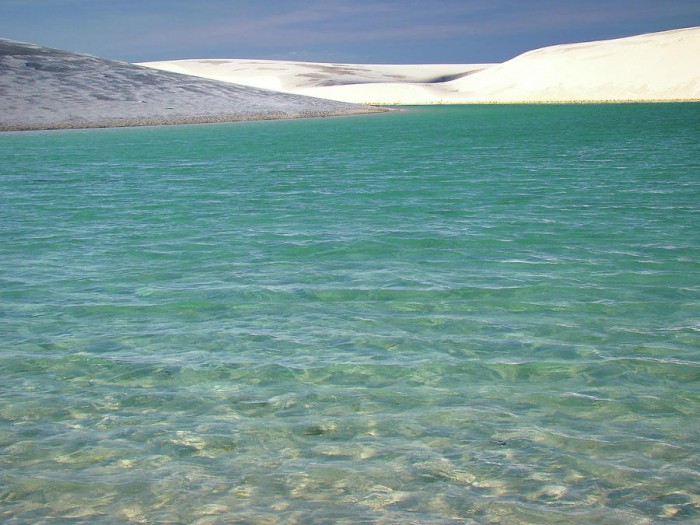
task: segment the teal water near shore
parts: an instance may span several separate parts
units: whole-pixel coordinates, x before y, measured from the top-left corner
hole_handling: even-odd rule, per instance
[[[700,516],[700,104],[429,107],[373,116],[217,125],[0,134],[0,521],[11,523],[610,523],[693,522]]]

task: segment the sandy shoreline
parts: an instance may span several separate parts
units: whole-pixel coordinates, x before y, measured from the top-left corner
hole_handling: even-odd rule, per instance
[[[310,112],[295,114],[268,114],[241,116],[240,115],[180,118],[142,119],[103,121],[64,123],[52,125],[35,124],[31,125],[6,125],[0,124],[0,132],[50,131],[61,130],[100,129],[112,128],[207,124],[302,119],[368,115],[384,113],[395,111],[403,111],[426,106],[453,106],[522,105],[584,105],[627,104],[675,104],[700,103],[700,99],[690,100],[681,99],[677,100],[610,100],[593,102],[584,100],[576,101],[541,101],[534,103],[525,101],[501,102],[476,102],[465,104],[444,104],[438,103],[409,105],[401,104],[372,107],[373,111],[365,109],[353,111],[319,112]]]
[[[534,106],[541,105],[545,106],[558,105],[602,105],[625,104],[687,104],[700,103],[700,98],[694,99],[630,99],[590,100],[543,100],[534,102],[525,100],[503,101],[480,101],[463,103],[455,102],[440,102],[413,104],[367,103],[370,105],[380,108],[388,108],[393,109],[432,106],[472,106],[503,105],[523,105]]]
[[[331,111],[321,112],[307,112],[295,114],[267,114],[242,116],[238,115],[204,116],[200,117],[149,119],[130,119],[82,122],[68,122],[51,125],[36,124],[32,125],[6,125],[0,124],[0,132],[41,131],[77,129],[162,126],[177,125],[204,124],[283,120],[335,117],[343,116],[362,115],[392,111],[387,108],[374,108],[376,111],[360,110]]]

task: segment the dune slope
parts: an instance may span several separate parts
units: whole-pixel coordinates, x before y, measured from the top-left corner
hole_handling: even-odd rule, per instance
[[[379,111],[373,108],[258,89],[184,75],[158,71],[130,64],[8,40],[0,39],[0,130],[52,129],[227,121],[336,115]]]
[[[700,100],[700,27],[609,40],[547,47],[526,53],[478,75],[445,83],[444,87],[448,92],[454,90],[456,99],[466,101],[526,102],[569,101],[639,101]]]
[[[175,72],[289,93],[298,93],[304,90],[322,87],[369,84],[402,83],[438,83],[461,78],[486,68],[491,64],[435,64],[413,65],[355,64],[240,59],[191,59],[141,63],[140,65],[160,70]]]

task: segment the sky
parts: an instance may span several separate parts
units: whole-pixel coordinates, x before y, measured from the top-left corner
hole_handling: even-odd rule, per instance
[[[193,58],[247,58],[362,63],[483,63],[502,62],[529,50],[549,45],[615,38],[638,34],[700,25],[700,0],[0,0],[0,37],[131,62]]]

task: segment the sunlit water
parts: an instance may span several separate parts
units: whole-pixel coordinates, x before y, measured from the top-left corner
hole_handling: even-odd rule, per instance
[[[0,135],[0,521],[8,523],[538,523],[649,523],[700,519],[700,104],[438,107],[363,117],[238,124]]]

